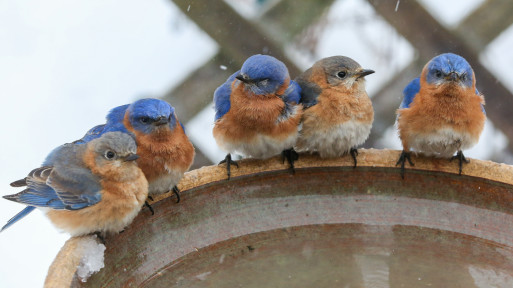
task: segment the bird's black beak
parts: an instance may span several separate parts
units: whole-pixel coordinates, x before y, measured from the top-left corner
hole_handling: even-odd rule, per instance
[[[243,83],[247,83],[251,82],[251,80],[247,75],[243,74],[240,74],[235,77],[235,78],[243,82]]]
[[[453,82],[459,81],[460,77],[460,75],[459,75],[455,72],[451,72],[445,76],[445,80],[450,81],[455,81]]]
[[[131,154],[124,159],[125,162],[129,161],[133,161],[138,159],[139,157],[139,155],[135,154]]]
[[[358,79],[374,73],[376,72],[374,70],[366,69],[362,69],[362,70],[354,74],[358,76],[357,77],[356,79]]]
[[[164,125],[169,123],[169,119],[163,116],[162,116],[158,118],[157,118],[155,122],[153,124],[157,126],[159,126]]]

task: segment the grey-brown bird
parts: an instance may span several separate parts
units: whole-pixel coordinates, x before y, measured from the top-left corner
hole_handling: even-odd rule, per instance
[[[349,57],[339,56],[334,56],[319,60],[314,65],[299,76],[295,80],[301,87],[301,102],[304,107],[301,131],[295,147],[296,151],[318,152],[321,157],[339,157],[348,153],[352,155],[355,168],[357,164],[357,147],[365,142],[370,133],[374,117],[373,107],[365,89],[365,76],[374,73],[374,70],[364,69],[355,61]]]

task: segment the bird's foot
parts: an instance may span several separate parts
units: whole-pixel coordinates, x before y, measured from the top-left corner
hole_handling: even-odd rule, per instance
[[[451,158],[450,161],[457,159],[459,160],[459,175],[463,174],[462,173],[463,162],[468,163],[471,161],[467,159],[466,158],[461,150],[459,150],[456,155]]]
[[[286,158],[290,165],[290,169],[292,174],[295,174],[295,171],[294,162],[298,160],[299,158],[299,154],[292,148],[281,151],[283,152],[282,153],[282,163],[284,163]]]
[[[414,166],[414,164],[411,159],[410,154],[410,153],[403,150],[397,162],[396,161],[396,166],[400,164],[401,164],[401,176],[403,180],[404,178],[405,166],[405,162],[408,161],[410,165],[410,166]]]
[[[219,165],[225,163],[226,163],[226,167],[227,171],[228,179],[229,180],[231,176],[231,166],[232,164],[239,168],[239,166],[237,162],[232,160],[231,155],[232,154],[227,154],[224,160],[221,161],[217,164]]]
[[[148,207],[149,211],[150,209],[151,215],[153,215],[155,214],[154,211],[153,207],[146,201],[144,202],[144,206]]]
[[[180,194],[179,196],[180,191],[176,185],[172,188],[172,190],[174,194],[175,196],[176,194],[177,199],[176,203],[179,203],[180,201]]]
[[[354,168],[358,167],[357,166],[357,157],[359,153],[358,152],[357,148],[351,148],[350,151],[350,155],[352,156],[354,163],[353,169]]]

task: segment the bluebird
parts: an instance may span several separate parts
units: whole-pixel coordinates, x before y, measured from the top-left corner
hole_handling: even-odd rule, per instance
[[[410,151],[420,152],[425,155],[459,160],[459,174],[461,174],[463,162],[469,162],[465,157],[462,150],[470,148],[476,144],[483,129],[485,121],[484,98],[476,88],[476,81],[474,72],[468,62],[461,56],[450,53],[446,53],[437,56],[430,60],[424,67],[419,78],[412,80],[403,90],[404,98],[397,112],[397,125],[400,138],[402,142],[403,150],[396,165],[401,164],[401,174],[404,179],[404,167],[406,160],[413,166],[410,156]]]
[[[95,232],[103,234],[119,232],[130,223],[140,210],[148,195],[148,183],[144,175],[135,162],[138,157],[136,153],[137,146],[132,136],[121,132],[108,132],[84,145],[72,144],[65,144],[54,149],[48,156],[42,166],[31,171],[28,176],[11,184],[16,187],[26,186],[26,189],[16,194],[3,196],[5,199],[29,205],[14,217],[3,227],[2,231],[21,219],[37,207],[42,209],[55,226],[67,232],[72,236],[86,235]]]
[[[89,130],[83,138],[74,142],[75,144],[85,143],[107,132],[118,131],[133,133],[137,142],[139,159],[137,163],[144,173],[149,183],[149,196],[158,195],[173,190],[177,198],[177,202],[180,202],[179,191],[176,186],[193,162],[195,153],[193,145],[185,134],[185,130],[177,118],[174,108],[166,102],[158,99],[141,99],[131,104],[123,105],[112,109],[107,116],[106,124],[96,126]]]
[[[229,77],[226,82],[216,89],[214,95],[215,113],[215,124],[213,130],[214,137],[219,147],[228,153],[225,159],[220,163],[227,163],[228,180],[230,176],[230,164],[239,165],[231,159],[231,153],[236,153],[245,156],[260,159],[268,158],[281,153],[288,160],[292,170],[294,169],[294,162],[297,158],[297,153],[293,150],[293,146],[298,136],[298,127],[302,113],[302,108],[300,104],[300,89],[296,82],[291,81],[287,68],[282,62],[271,56],[265,55],[253,55],[244,62],[240,70]]]
[[[339,157],[349,152],[353,158],[355,168],[357,164],[357,147],[365,142],[370,133],[374,117],[374,113],[371,101],[365,90],[365,76],[374,73],[374,70],[364,69],[355,61],[349,57],[339,56],[334,56],[319,60],[309,69],[295,79],[301,88],[301,102],[304,108],[302,123],[302,128],[295,147],[297,151],[318,152],[321,157]]]

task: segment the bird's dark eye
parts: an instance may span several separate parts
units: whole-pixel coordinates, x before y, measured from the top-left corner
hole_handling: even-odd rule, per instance
[[[150,122],[150,118],[148,117],[141,117],[140,120],[141,123],[146,124]]]
[[[117,155],[114,152],[109,150],[110,151],[106,151],[104,157],[105,155],[105,158],[110,160],[114,158]]]
[[[441,78],[442,76],[442,72],[439,70],[435,70],[435,75],[437,78]]]
[[[341,71],[337,73],[337,76],[342,79],[346,77],[347,73],[345,71]]]

